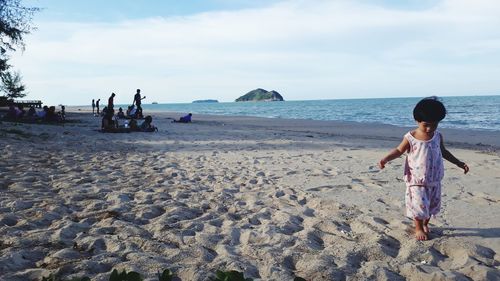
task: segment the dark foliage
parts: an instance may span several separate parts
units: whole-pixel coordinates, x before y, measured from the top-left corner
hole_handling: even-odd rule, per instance
[[[24,45],[23,36],[33,30],[34,28],[31,24],[32,18],[35,12],[39,11],[39,8],[30,7],[26,7],[21,4],[21,0],[0,0],[0,76],[2,84],[1,90],[4,92],[9,99],[24,97],[26,95],[25,91],[25,87],[21,80],[21,75],[17,72],[11,72],[7,71],[10,66],[8,63],[8,51],[16,51],[16,48],[24,49]]]
[[[19,72],[6,71],[0,75],[0,79],[2,83],[0,90],[5,93],[9,100],[23,97],[27,95],[25,86],[22,82],[22,78]]]
[[[14,51],[18,48],[24,49],[24,45],[23,36],[31,32],[34,28],[32,25],[32,18],[35,13],[41,9],[33,7],[26,7],[22,5],[21,0],[0,0],[0,75],[3,75],[5,71],[9,68],[7,52],[10,51]]]

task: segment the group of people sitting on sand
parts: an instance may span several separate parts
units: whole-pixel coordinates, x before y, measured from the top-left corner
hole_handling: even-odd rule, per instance
[[[115,133],[136,131],[141,132],[154,132],[159,130],[152,124],[153,118],[149,115],[143,118],[143,110],[141,104],[145,96],[141,98],[140,89],[137,89],[132,105],[128,106],[126,113],[121,106],[116,113],[115,115],[114,104],[114,98],[117,94],[112,93],[108,100],[107,106],[99,113],[99,108],[97,114],[102,116],[101,129],[102,132],[111,132]],[[171,122],[186,123],[191,123],[192,114],[190,113]],[[140,119],[145,119],[139,126],[138,121]],[[93,99],[92,107],[93,105],[93,115],[94,113],[94,108],[95,104]],[[124,120],[123,122],[119,120]]]
[[[134,97],[133,105],[129,106],[129,110],[127,110],[127,114],[124,113],[122,108],[120,107],[117,114],[115,116],[114,103],[114,98],[117,94],[112,93],[108,100],[108,104],[102,111],[102,117],[101,130],[104,132],[130,132],[134,131],[145,132],[153,132],[159,130],[152,123],[152,117],[148,115],[144,118],[141,105],[141,100],[145,98],[140,96],[140,89],[137,89],[137,93]],[[140,119],[144,119],[144,120],[139,126],[137,120]],[[119,119],[124,119],[125,121],[120,125]]]
[[[64,122],[66,118],[65,106],[61,105],[61,109],[58,113],[55,106],[45,106],[39,111],[36,110],[34,106],[32,106],[26,111],[22,104],[16,105],[10,104],[8,110],[2,119],[11,121],[26,122],[47,122],[51,123],[58,122]]]
[[[130,119],[125,121],[123,125],[119,125],[118,117],[114,116],[110,111],[102,118],[101,129],[104,132],[131,132],[135,131],[140,132],[151,132],[158,131],[158,128],[152,124],[152,117],[148,115],[144,119],[142,123],[138,125],[137,119]]]

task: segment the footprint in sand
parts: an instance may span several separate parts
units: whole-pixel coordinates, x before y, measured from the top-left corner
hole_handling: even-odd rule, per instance
[[[322,250],[326,247],[324,247],[324,242],[323,240],[318,233],[313,232],[309,232],[308,234],[307,232],[307,242],[306,242],[309,247],[314,250]]]
[[[358,189],[361,189],[362,191],[366,191],[366,188],[382,188],[384,184],[385,185],[388,184],[388,181],[384,181],[378,180],[371,178],[353,178],[352,181],[353,184],[357,184]]]
[[[325,186],[321,186],[305,189],[308,191],[317,192],[322,191],[326,191],[334,189],[341,189],[345,188],[350,189],[351,187],[351,185],[323,185]]]

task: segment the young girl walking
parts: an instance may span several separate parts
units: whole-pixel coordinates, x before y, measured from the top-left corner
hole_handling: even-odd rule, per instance
[[[435,97],[429,97],[418,102],[413,111],[414,118],[417,123],[417,128],[407,133],[404,137],[401,143],[379,162],[379,168],[383,169],[386,163],[399,157],[406,152],[406,157],[404,173],[404,180],[406,184],[405,202],[406,204],[406,215],[414,220],[415,228],[415,236],[417,240],[427,240],[430,230],[428,225],[431,216],[439,213],[441,204],[441,182],[444,172],[443,158],[463,169],[465,174],[469,171],[469,167],[463,162],[459,160],[454,156],[445,148],[442,135],[437,129],[439,122],[444,119],[446,112],[444,105]]]

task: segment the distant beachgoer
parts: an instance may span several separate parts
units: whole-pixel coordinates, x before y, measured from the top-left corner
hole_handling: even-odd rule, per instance
[[[32,117],[36,117],[36,110],[34,106],[30,106],[30,108],[29,108],[27,116],[31,118]]]
[[[50,122],[54,122],[59,121],[58,115],[56,114],[56,110],[55,106],[50,106],[44,118],[46,122],[47,121]]]
[[[115,93],[112,93],[108,100],[108,102],[107,109],[112,112],[114,113],[114,101]]]
[[[179,120],[173,120],[173,122],[184,123],[189,123],[191,122],[192,114],[193,113],[190,113],[184,116],[179,118]]]
[[[95,115],[95,108],[96,106],[95,101],[96,100],[92,99],[92,105],[93,115]]]
[[[428,226],[431,216],[435,215],[440,211],[441,201],[441,182],[444,172],[443,158],[463,169],[465,174],[469,171],[469,167],[454,156],[445,148],[442,135],[437,129],[439,122],[445,118],[446,110],[443,104],[435,97],[431,97],[420,100],[415,107],[413,111],[414,118],[417,123],[417,128],[407,133],[398,147],[392,150],[388,155],[381,159],[378,165],[382,170],[386,163],[399,157],[406,152],[407,154],[405,163],[404,180],[406,184],[406,193],[405,197],[406,207],[406,215],[414,220],[415,230],[415,236],[417,240],[427,240],[430,230]]]
[[[106,105],[101,112],[101,116],[105,116],[108,112],[108,109]]]
[[[133,106],[135,103],[135,105],[137,109],[137,114],[138,118],[142,118],[143,116],[143,110],[141,104],[142,103],[141,100],[146,98],[145,96],[141,98],[141,93],[140,95],[141,90],[139,89],[137,89],[134,97]]]
[[[19,110],[18,118],[22,119],[26,114],[26,110],[25,110],[23,105],[21,104],[19,105],[18,106],[18,112]]]
[[[157,131],[158,129],[154,126],[152,124],[152,117],[148,115],[149,116],[146,116],[143,122],[139,127],[140,131],[147,132],[152,132],[156,130]]]
[[[98,116],[100,114],[99,107],[100,100],[99,98],[96,102],[96,107],[97,111],[96,112]]]
[[[46,116],[48,111],[49,111],[49,110],[48,106],[43,106],[43,109],[41,111],[37,112],[38,117],[41,119],[45,119]]]
[[[136,119],[131,119],[129,125],[131,130],[135,131],[139,131],[140,130],[138,124],[137,126],[137,122]]]
[[[122,107],[119,107],[119,112],[118,110],[117,117],[121,119],[122,119],[126,118],[124,113]]]
[[[113,119],[113,114],[110,112],[108,111],[107,110],[102,119],[101,128],[104,131],[109,131],[113,130],[117,127]]]
[[[127,114],[126,113],[127,117],[134,119],[137,118],[137,111],[134,105],[132,105],[128,107]]]
[[[65,106],[63,105],[61,105],[61,109],[60,114],[61,121],[64,121],[65,119]]]
[[[20,118],[21,112],[18,107],[17,107],[13,105],[9,105],[9,108],[6,116],[4,116],[8,119],[16,119]]]

